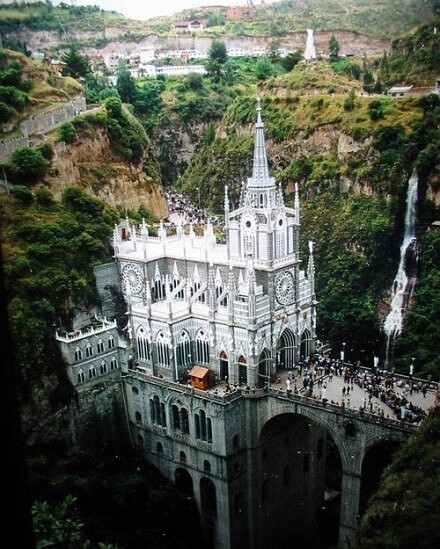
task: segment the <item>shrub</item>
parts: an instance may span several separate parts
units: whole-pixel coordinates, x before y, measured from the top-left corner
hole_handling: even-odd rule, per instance
[[[45,173],[46,161],[40,150],[26,147],[21,147],[16,149],[13,153],[9,164],[9,168],[14,180],[28,183],[32,183]]]
[[[38,149],[46,160],[49,161],[53,158],[54,153],[52,144],[48,141],[45,141],[45,142],[41,144],[38,148]]]
[[[65,141],[65,143],[69,144],[74,142],[77,138],[77,134],[74,126],[69,122],[68,122],[64,124],[58,129],[58,135],[60,140]]]
[[[44,188],[38,188],[35,193],[37,204],[45,208],[52,206],[54,202],[53,196],[51,192]]]
[[[122,113],[122,103],[120,98],[118,97],[110,97],[105,100],[105,107],[110,116],[114,118],[118,119],[121,117]]]
[[[11,194],[16,201],[21,203],[25,205],[30,205],[33,200],[33,195],[29,188],[25,186],[19,185],[14,185],[11,191]]]
[[[16,88],[11,86],[0,86],[0,100],[9,105],[19,110],[23,110],[28,101],[28,97],[26,93],[20,91]]]
[[[377,100],[374,100],[369,103],[368,107],[369,115],[371,120],[374,121],[378,120],[384,117],[383,105],[382,105],[381,101]]]
[[[13,117],[14,111],[14,110],[5,103],[2,101],[0,101],[0,123],[3,123],[8,121]]]
[[[350,111],[354,110],[355,106],[356,106],[355,101],[355,94],[353,90],[352,90],[349,95],[345,100],[343,106],[343,107],[345,111]]]

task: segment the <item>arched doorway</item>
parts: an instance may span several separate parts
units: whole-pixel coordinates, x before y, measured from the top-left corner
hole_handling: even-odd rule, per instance
[[[239,374],[239,384],[242,385],[246,385],[248,384],[247,375],[247,367],[246,358],[242,355],[241,355],[238,360]]]
[[[263,547],[315,547],[324,544],[337,544],[339,531],[340,496],[342,484],[342,462],[338,448],[325,428],[306,417],[295,413],[284,413],[276,416],[265,423],[260,433],[258,446],[254,451],[253,459],[256,466],[251,480],[256,500],[254,507],[255,518],[253,523],[256,546]]]
[[[307,358],[311,355],[312,345],[312,340],[310,332],[306,329],[303,333],[301,337],[300,354],[300,355],[302,359]]]
[[[219,356],[220,376],[220,380],[223,381],[227,378],[229,379],[229,364],[227,354],[223,351],[222,351]]]
[[[263,387],[269,384],[271,371],[271,359],[269,350],[265,347],[259,357],[258,383],[259,387]]]
[[[177,490],[189,496],[193,497],[194,493],[193,492],[193,484],[191,476],[186,469],[181,468],[177,468],[175,472],[175,485]]]
[[[278,341],[277,348],[276,365],[277,371],[281,369],[292,369],[295,364],[295,337],[292,331],[287,327],[282,333]]]

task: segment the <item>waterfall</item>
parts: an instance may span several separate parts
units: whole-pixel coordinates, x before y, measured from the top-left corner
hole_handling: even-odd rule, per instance
[[[316,58],[316,52],[314,42],[314,33],[313,29],[307,29],[307,36],[306,47],[304,55],[305,60],[317,59]]]
[[[384,327],[384,331],[387,338],[385,365],[387,366],[392,355],[394,340],[401,332],[405,313],[409,305],[416,279],[415,265],[417,260],[416,219],[416,211],[418,187],[418,176],[414,173],[409,179],[407,192],[405,217],[404,236],[400,249],[400,260],[397,273],[394,279],[391,291],[391,309],[385,320]]]

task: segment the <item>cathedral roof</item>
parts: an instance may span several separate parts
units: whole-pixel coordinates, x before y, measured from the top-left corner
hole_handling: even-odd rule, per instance
[[[273,187],[275,184],[274,178],[270,177],[265,143],[264,124],[262,120],[260,98],[258,97],[257,117],[257,121],[255,125],[256,130],[254,146],[253,169],[252,177],[248,179],[248,188],[264,188]]]

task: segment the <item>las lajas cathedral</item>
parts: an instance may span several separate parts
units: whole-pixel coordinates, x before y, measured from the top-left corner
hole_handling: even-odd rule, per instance
[[[283,413],[264,400],[271,382],[281,369],[292,369],[296,361],[313,353],[315,348],[316,307],[312,242],[306,273],[301,267],[299,252],[300,206],[297,188],[293,208],[286,208],[281,190],[269,173],[261,109],[258,101],[252,176],[243,185],[238,209],[231,211],[226,188],[224,205],[226,244],[218,244],[213,226],[206,224],[203,236],[196,235],[192,226],[183,227],[179,222],[170,232],[161,224],[157,236],[151,236],[145,223],[136,228],[125,222],[115,228],[113,240],[115,262],[94,268],[104,315],[111,296],[108,287],[118,286],[124,295],[126,306],[128,342],[119,337],[116,322],[103,317],[74,332],[57,335],[69,376],[79,395],[95,394],[113,379],[121,394],[133,444],[141,449],[147,459],[178,487],[193,494],[199,507],[204,527],[217,548],[272,546],[286,530],[269,528],[271,521],[286,520],[295,536],[311,531],[324,489],[323,468],[318,466],[325,443],[320,428],[304,424],[293,438],[284,430],[292,428],[281,422],[273,432],[264,428],[271,416]],[[268,483],[271,475],[278,480]],[[320,449],[314,460],[316,446]]]
[[[300,206],[297,190],[293,209],[285,206],[282,192],[269,173],[261,111],[258,106],[252,175],[243,186],[238,210],[230,211],[227,189],[225,193],[225,222],[226,244],[217,244],[213,227],[208,223],[202,236],[196,236],[191,226],[188,231],[178,223],[172,236],[168,236],[162,224],[157,237],[149,236],[147,227],[122,227],[115,231],[114,240],[115,255],[129,312],[129,324],[135,347],[135,358],[138,369],[148,375],[160,376],[169,381],[187,381],[188,373],[194,365],[205,367],[218,382],[226,379],[233,385],[253,387],[263,386],[281,368],[291,368],[298,359],[309,355],[314,350],[316,321],[313,254],[311,242],[307,275],[301,268],[299,252]]]

